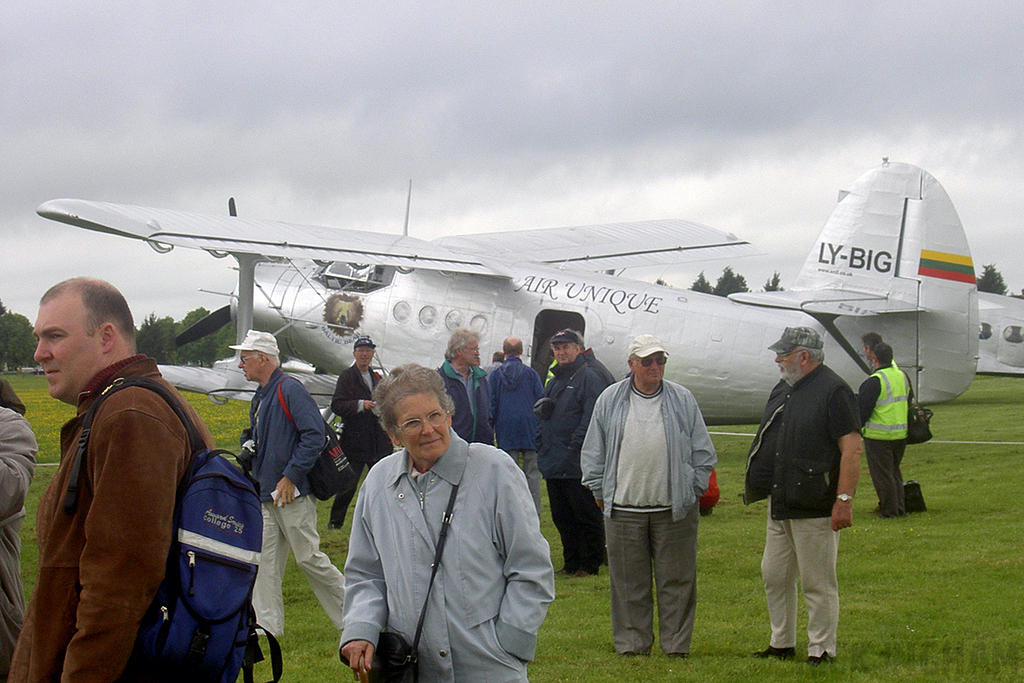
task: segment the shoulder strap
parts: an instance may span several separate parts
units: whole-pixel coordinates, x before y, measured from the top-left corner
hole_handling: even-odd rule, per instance
[[[439,567],[453,514],[453,510],[459,484],[454,484],[451,493],[440,531],[427,594],[419,618],[412,648],[414,658],[420,640],[425,618],[425,612],[429,599],[429,594]]]
[[[278,399],[286,416],[293,425],[294,427],[295,422],[291,414],[283,395],[282,385],[284,380],[278,383],[277,392]]]
[[[96,398],[85,413],[65,497],[64,509],[67,514],[74,514],[77,509],[79,486],[82,464],[87,450],[92,424],[95,414],[105,398],[120,390],[131,387],[141,387],[155,392],[170,406],[184,426],[188,434],[192,454],[206,447],[202,436],[177,399],[164,385],[150,378],[137,376],[131,376],[117,379],[102,391]]]

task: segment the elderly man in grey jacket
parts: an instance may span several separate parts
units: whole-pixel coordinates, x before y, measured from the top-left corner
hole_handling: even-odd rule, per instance
[[[591,489],[604,514],[609,564],[613,642],[619,655],[648,655],[653,643],[652,567],[657,586],[660,646],[665,655],[686,657],[690,650],[696,605],[696,562],[699,497],[706,491],[717,457],[697,403],[687,388],[662,379],[668,356],[659,338],[647,334],[636,337],[629,348],[630,377],[607,388],[596,402],[581,454],[583,484]]]

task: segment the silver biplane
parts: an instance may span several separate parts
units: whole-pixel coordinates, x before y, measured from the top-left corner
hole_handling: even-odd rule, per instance
[[[894,347],[898,364],[910,373],[917,394],[926,404],[951,400],[970,386],[978,359],[978,295],[968,242],[952,202],[936,179],[915,165],[886,162],[862,175],[841,197],[814,244],[793,286],[788,291],[733,294],[728,299],[621,277],[622,269],[736,257],[756,251],[749,243],[703,225],[673,220],[453,236],[427,241],[402,236],[67,199],[48,201],[37,210],[41,216],[80,227],[147,241],[161,252],[182,246],[235,257],[240,283],[231,303],[187,335],[192,338],[234,319],[240,335],[251,326],[275,333],[284,354],[311,364],[318,372],[299,375],[323,405],[329,401],[335,374],[350,365],[355,336],[372,335],[384,369],[409,362],[438,366],[450,331],[468,325],[482,333],[481,348],[499,349],[504,338],[515,335],[527,342],[529,361],[543,375],[549,362],[547,339],[566,326],[582,331],[599,358],[617,375],[626,371],[626,345],[639,332],[661,336],[672,355],[665,376],[690,388],[711,424],[757,421],[769,390],[780,378],[768,347],[786,326],[813,326],[825,338],[826,362],[856,388],[867,372],[859,337],[876,330]],[[231,359],[211,368],[161,368],[176,385],[215,396],[245,398],[251,390]]]

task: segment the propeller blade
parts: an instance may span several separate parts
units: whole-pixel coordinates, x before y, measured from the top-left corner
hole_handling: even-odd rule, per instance
[[[193,324],[175,337],[176,346],[180,347],[214,333],[227,324],[231,322],[231,310],[230,303],[213,312]]]

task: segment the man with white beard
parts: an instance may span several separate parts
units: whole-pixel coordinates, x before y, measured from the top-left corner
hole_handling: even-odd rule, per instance
[[[744,503],[768,498],[766,541],[761,567],[768,604],[772,634],[768,648],[753,655],[762,658],[792,659],[795,655],[798,581],[803,591],[808,613],[808,662],[815,665],[835,659],[839,608],[836,568],[839,530],[852,525],[852,500],[859,476],[861,448],[859,408],[854,392],[843,379],[824,364],[823,342],[816,331],[807,327],[791,327],[768,349],[775,352],[782,379],[769,396],[764,415],[749,453],[745,477]]]

